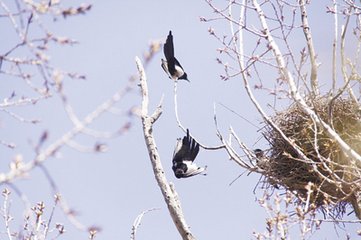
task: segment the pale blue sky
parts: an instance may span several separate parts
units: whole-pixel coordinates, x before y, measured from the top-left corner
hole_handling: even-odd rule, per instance
[[[261,118],[252,106],[246,95],[240,79],[221,81],[219,75],[223,74],[223,68],[216,62],[218,43],[208,34],[208,27],[212,25],[219,33],[230,34],[229,27],[226,22],[201,23],[199,16],[213,16],[212,11],[204,1],[83,1],[93,5],[91,11],[84,15],[59,20],[49,25],[55,33],[78,40],[79,45],[60,47],[52,46],[48,52],[51,57],[52,64],[64,70],[77,72],[87,76],[87,81],[64,79],[64,90],[76,113],[83,117],[125,85],[129,76],[136,72],[134,56],[141,56],[151,40],[165,40],[169,30],[173,31],[176,57],[181,61],[191,82],[180,82],[178,86],[179,115],[184,126],[188,127],[197,139],[207,145],[218,145],[213,118],[213,103],[222,103],[257,125],[261,122]],[[129,239],[133,221],[140,212],[152,208],[161,208],[147,214],[138,230],[137,239],[180,239],[154,178],[143,137],[140,119],[133,116],[131,130],[117,139],[98,141],[109,146],[108,152],[96,154],[80,153],[66,147],[62,149],[61,156],[47,160],[45,164],[70,206],[80,213],[79,218],[84,224],[101,226],[102,230],[97,239]],[[186,219],[197,239],[251,239],[253,231],[265,231],[265,212],[255,200],[263,194],[261,189],[254,190],[260,176],[256,174],[243,175],[232,186],[228,185],[244,170],[229,160],[225,152],[201,150],[197,160],[198,165],[208,165],[208,175],[176,180],[171,169],[171,160],[176,138],[184,136],[176,123],[173,104],[173,84],[160,67],[160,59],[164,55],[160,51],[146,69],[152,111],[164,93],[163,114],[154,126],[155,139],[168,180],[174,182],[180,198]],[[72,127],[59,98],[55,97],[33,106],[10,109],[24,117],[41,119],[40,124],[34,125],[16,122],[4,112],[0,113],[0,139],[16,142],[18,146],[12,150],[0,146],[1,159],[0,172],[7,172],[9,160],[18,153],[22,153],[25,161],[30,161],[35,156],[31,143],[36,143],[44,129],[50,133],[46,146],[57,139]],[[226,133],[229,126],[233,127],[241,139],[252,148],[264,148],[264,141],[256,143],[260,136],[257,128],[217,104],[218,119],[221,130]],[[329,79],[331,39],[324,38],[326,33],[332,35],[332,28],[325,32],[323,23],[333,22],[331,15],[323,15],[326,6],[320,3],[312,20],[316,50],[325,61],[319,70]],[[42,173],[38,169],[31,171],[30,179],[13,182],[29,197],[30,202],[45,201],[50,212],[51,200],[50,187]],[[18,96],[32,94],[23,82],[0,75],[0,99],[9,96],[14,89]],[[128,118],[123,115],[106,114],[90,126],[98,130],[117,130]],[[140,104],[141,100],[137,86],[116,106],[123,111]],[[68,231],[63,238],[86,239],[86,235],[74,229],[57,210],[54,222],[62,221]],[[15,37],[0,18],[0,32],[5,46],[13,44]],[[330,225],[321,235],[325,238],[335,240],[335,229]],[[264,92],[255,92],[263,104],[274,99]],[[76,138],[79,143],[91,146],[95,141],[88,137],[81,136]],[[18,220],[22,216],[17,210],[22,207],[14,195],[14,217]],[[276,73],[265,72],[271,84]],[[345,238],[345,232],[336,226],[340,238]],[[355,225],[347,228],[355,238]],[[66,5],[82,1],[64,1]],[[294,44],[301,43],[303,39],[295,39]],[[223,5],[225,1],[213,1]],[[0,46],[1,51],[7,48]],[[313,239],[319,239],[316,234]],[[353,213],[349,218],[354,219]]]

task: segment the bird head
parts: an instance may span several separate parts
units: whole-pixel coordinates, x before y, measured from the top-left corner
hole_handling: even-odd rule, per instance
[[[184,80],[190,82],[190,80],[188,80],[187,75],[188,74],[184,72],[184,74],[180,77],[177,79]]]
[[[186,164],[182,163],[177,163],[179,164],[175,164],[177,165],[173,167],[174,173],[177,178],[181,178],[185,176],[188,169]]]
[[[258,158],[265,156],[264,155],[264,154],[263,150],[259,149],[255,149],[254,152],[255,156]]]

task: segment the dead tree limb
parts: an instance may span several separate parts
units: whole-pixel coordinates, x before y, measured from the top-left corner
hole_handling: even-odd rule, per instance
[[[143,131],[146,144],[153,169],[154,175],[161,191],[168,208],[169,212],[174,223],[177,229],[183,240],[194,240],[195,238],[192,234],[185,220],[177,194],[173,185],[171,186],[167,180],[161,163],[159,154],[156,145],[154,137],[152,133],[153,131],[152,127],[155,122],[160,116],[162,112],[162,101],[156,109],[152,115],[148,115],[148,111],[149,99],[148,90],[145,72],[142,64],[139,58],[136,56],[136,63],[138,70],[139,74],[141,91],[142,95],[141,114],[141,119],[143,127]]]

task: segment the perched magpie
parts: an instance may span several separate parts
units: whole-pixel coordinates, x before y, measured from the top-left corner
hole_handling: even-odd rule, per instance
[[[164,71],[166,72],[170,79],[176,80],[181,79],[185,80],[189,82],[188,78],[187,80],[187,75],[179,62],[174,56],[174,49],[172,32],[170,31],[169,30],[169,34],[163,48],[166,60],[162,59],[160,60],[162,61],[161,65]]]
[[[173,166],[172,168],[176,177],[179,178],[185,178],[193,176],[200,174],[207,175],[203,173],[206,169],[206,167],[197,167],[194,161],[199,151],[199,145],[194,139],[190,137],[188,128],[187,130],[187,136],[183,137],[183,140],[180,138],[177,139],[177,143],[174,151],[173,158]]]
[[[261,158],[264,157],[264,153],[263,150],[259,149],[255,149],[254,152],[254,153],[257,158]]]
[[[262,169],[266,171],[270,171],[271,167],[269,158],[265,155],[264,151],[260,149],[256,149],[255,148],[254,153],[256,157],[257,166]],[[278,181],[271,177],[270,178],[269,176],[268,181],[274,188],[279,189],[280,189],[280,187],[277,183],[277,182]]]
[[[254,151],[255,157],[256,155],[256,160],[257,166],[261,168],[262,169],[267,169],[269,166],[269,160],[267,156],[265,156],[265,154],[263,150],[259,149],[255,149]]]

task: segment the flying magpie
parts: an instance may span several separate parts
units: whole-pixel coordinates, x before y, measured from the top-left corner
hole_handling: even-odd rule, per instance
[[[203,173],[206,169],[206,167],[197,167],[194,161],[199,151],[199,144],[189,135],[189,131],[187,128],[187,136],[182,137],[184,139],[178,138],[177,141],[173,156],[173,166],[172,168],[176,177],[179,178],[185,178],[193,176],[200,174],[207,175]]]
[[[164,53],[166,60],[162,59],[160,60],[162,61],[161,65],[164,71],[166,72],[170,79],[176,80],[181,79],[185,80],[189,82],[188,78],[187,80],[187,75],[183,68],[179,62],[174,56],[173,36],[171,31],[169,31],[169,34],[163,48]]]

